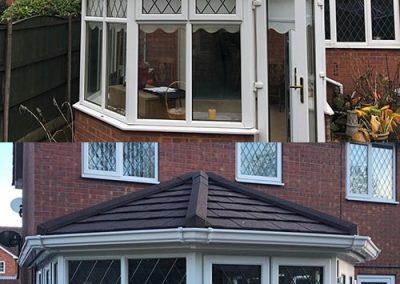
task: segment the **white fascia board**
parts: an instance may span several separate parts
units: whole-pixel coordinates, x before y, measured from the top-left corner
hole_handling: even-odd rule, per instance
[[[218,245],[229,244],[245,245],[278,246],[325,248],[333,249],[342,254],[345,253],[355,262],[363,262],[375,259],[379,255],[380,251],[369,237],[359,236],[299,233],[285,232],[256,231],[236,230],[230,230],[207,228],[178,228],[174,229],[150,230],[115,232],[95,233],[34,236],[28,236],[23,247],[19,261],[20,265],[24,265],[30,255],[36,250],[51,249],[60,251],[64,248],[86,248],[99,246],[155,244],[214,244]]]

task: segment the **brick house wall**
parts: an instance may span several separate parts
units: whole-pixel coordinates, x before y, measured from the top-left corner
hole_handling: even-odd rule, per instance
[[[0,283],[5,283],[15,284],[20,282],[17,280],[6,280],[3,278],[8,277],[17,277],[18,269],[18,265],[16,261],[16,258],[15,260],[11,254],[10,256],[8,249],[0,246],[0,261],[4,261],[5,265],[5,273],[0,273]],[[8,253],[5,251],[7,249]]]
[[[359,225],[360,234],[371,236],[382,252],[377,260],[358,267],[357,272],[361,274],[394,274],[400,280],[400,245],[398,238],[400,231],[400,219],[393,216],[400,216],[400,205],[351,201],[346,200],[346,168],[346,144],[298,144],[283,144],[283,178],[284,186],[260,185],[252,184],[248,186],[327,213],[355,223]],[[144,189],[150,185],[146,184],[89,179],[81,178],[81,144],[24,144],[24,163],[30,167],[24,166],[24,234],[35,234],[36,225],[53,218],[132,192]],[[201,170],[214,172],[231,180],[235,179],[235,145],[231,143],[226,144],[190,143],[160,143],[159,148],[159,173],[161,182],[190,171]],[[400,151],[397,149],[396,158],[399,163]],[[400,177],[397,170],[396,174],[397,184]],[[400,200],[400,195],[397,191],[396,200]]]

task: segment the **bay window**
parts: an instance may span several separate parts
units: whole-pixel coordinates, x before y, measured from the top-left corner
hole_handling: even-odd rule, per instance
[[[83,18],[82,53],[84,57],[81,61],[83,72],[81,80],[81,99],[80,104],[105,116],[128,124],[242,128],[253,128],[256,114],[253,110],[255,105],[252,81],[251,55],[243,57],[243,50],[250,51],[255,48],[251,37],[252,21],[244,21],[244,11],[251,14],[251,2],[235,0],[198,0],[194,1],[182,0],[163,1],[159,0],[143,0],[132,2],[124,0],[87,0],[83,6]]]
[[[352,1],[344,0],[325,0],[325,37],[327,41],[327,46],[338,47],[352,47],[375,46],[395,46],[400,40],[399,27],[400,23],[399,18],[399,0],[356,0]]]

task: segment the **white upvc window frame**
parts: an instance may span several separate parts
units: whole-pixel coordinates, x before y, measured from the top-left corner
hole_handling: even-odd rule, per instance
[[[270,278],[270,273],[269,269],[270,265],[270,258],[266,256],[240,256],[232,255],[234,256],[222,255],[205,255],[203,264],[204,278],[203,284],[212,284],[212,264],[241,265],[254,265],[261,266],[261,284],[269,284]]]
[[[5,274],[6,272],[6,265],[5,261],[0,261],[0,274]]]
[[[241,143],[236,143],[236,156],[235,163],[236,181],[240,182],[260,184],[267,184],[272,185],[283,186],[284,184],[282,180],[282,144],[275,142],[268,142],[271,143],[276,143],[277,149],[277,177],[271,177],[251,175],[246,175],[241,173]]]
[[[370,165],[372,162],[372,157],[371,150],[374,146],[373,142],[368,144],[346,143],[346,198],[347,200],[369,202],[379,203],[400,204],[396,199],[396,145],[389,143],[382,144],[386,147],[391,147],[392,153],[393,166],[392,175],[392,182],[393,186],[392,189],[392,193],[393,199],[388,199],[374,198],[373,195],[371,182],[372,170]],[[367,172],[368,180],[368,194],[360,194],[352,193],[350,187],[350,144],[360,145],[368,147],[367,160],[367,164],[368,174]]]
[[[303,258],[281,257],[271,257],[271,262],[272,266],[271,271],[271,275],[272,283],[279,283],[279,266],[289,266],[312,267],[323,267],[323,284],[335,284],[331,280],[334,275],[336,271],[335,266],[335,262],[330,259],[322,258]]]
[[[195,1],[182,0],[182,13],[178,15],[142,14],[142,6],[141,1],[128,1],[127,8],[127,18],[107,17],[107,0],[100,0],[105,3],[102,17],[86,16],[86,10],[87,0],[82,1],[81,54],[80,100],[76,108],[90,115],[98,116],[105,122],[120,126],[125,130],[136,130],[135,126],[145,130],[154,130],[157,126],[161,131],[164,126],[171,127],[169,131],[188,132],[193,132],[216,133],[217,129],[221,129],[218,133],[225,133],[253,134],[256,124],[256,115],[254,111],[256,104],[253,85],[255,80],[254,59],[255,42],[252,4],[252,0],[236,0],[236,14],[206,14],[200,15],[195,13]],[[240,25],[241,57],[241,121],[193,121],[192,115],[192,26],[198,24]],[[154,119],[139,119],[138,114],[138,59],[138,33],[140,24],[180,24],[186,26],[186,54],[185,58],[186,86],[186,120]],[[105,95],[106,91],[107,39],[107,23],[123,23],[127,24],[126,69],[126,89],[125,116],[107,109]],[[101,85],[101,106],[85,100],[86,50],[86,25],[88,21],[103,22]]]
[[[366,42],[337,42],[337,33],[336,4],[336,0],[329,0],[330,10],[330,30],[331,38],[325,40],[326,48],[371,48],[394,49],[398,49],[400,42],[400,0],[393,0],[394,10],[394,18],[395,40],[374,40],[372,37],[372,25],[371,4],[371,0],[364,0],[365,41]]]
[[[82,143],[82,171],[81,175],[83,178],[87,178],[109,180],[122,181],[144,183],[155,184],[159,184],[159,156],[158,154],[159,150],[159,146],[157,143],[153,143],[155,148],[154,155],[155,166],[154,167],[154,178],[136,177],[123,175],[123,152],[124,142],[115,142],[116,146],[116,171],[106,171],[89,169],[88,162],[88,143]]]
[[[391,275],[358,275],[357,278],[357,284],[371,283],[378,282],[385,282],[385,284],[395,284],[395,276]]]

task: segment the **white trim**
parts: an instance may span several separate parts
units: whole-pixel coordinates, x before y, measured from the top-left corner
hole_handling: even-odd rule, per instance
[[[6,272],[6,262],[4,261],[0,261],[0,269],[1,267],[0,272],[0,274],[5,274]]]
[[[282,181],[282,143],[275,143],[277,148],[276,154],[277,173],[276,177],[259,176],[253,175],[246,175],[241,173],[241,154],[242,156],[241,145],[244,143],[236,143],[236,157],[235,161],[236,177],[236,181],[241,182],[261,184],[268,184],[282,186],[284,185]]]
[[[365,42],[337,42],[336,11],[336,0],[329,0],[330,10],[330,21],[331,39],[325,41],[325,46],[328,48],[353,48],[362,49],[366,48],[381,49],[399,49],[400,39],[400,29],[399,0],[393,0],[394,14],[394,28],[395,40],[372,40],[372,27],[371,4],[371,0],[364,0]]]
[[[5,253],[9,255],[14,259],[18,259],[18,257],[6,249],[4,247],[0,246],[0,250],[4,251]]]
[[[143,244],[152,244],[152,246],[159,244],[180,247],[185,244],[193,246],[196,248],[196,244],[205,245],[254,245],[259,250],[275,248],[282,246],[287,247],[292,251],[296,248],[302,248],[314,251],[318,249],[327,250],[333,253],[342,255],[353,262],[362,262],[375,259],[379,256],[380,251],[369,237],[355,235],[353,236],[345,235],[316,234],[287,232],[261,231],[231,230],[207,228],[177,228],[173,229],[168,229],[110,232],[55,235],[39,235],[26,237],[25,242],[18,261],[21,266],[25,265],[28,259],[34,256],[37,251],[44,249],[48,250],[55,249],[60,252],[62,249],[81,248],[87,250],[91,248],[105,247],[115,245],[121,246],[128,245],[132,248],[143,247]]]
[[[392,152],[392,162],[393,160],[392,169],[392,199],[377,198],[373,196],[372,187],[372,162],[372,149],[376,144],[373,143],[365,144],[347,143],[346,148],[346,199],[349,200],[380,203],[396,204],[400,204],[396,199],[396,148],[394,144],[388,143],[378,146],[381,147],[386,147],[387,149],[391,148]],[[368,171],[367,175],[368,179],[368,184],[367,188],[368,190],[368,194],[359,194],[351,192],[350,183],[350,159],[351,153],[350,149],[351,145],[358,145],[363,147],[367,147],[367,167]]]
[[[189,133],[219,134],[244,135],[250,135],[254,136],[259,134],[259,130],[252,127],[248,128],[231,127],[231,128],[226,127],[222,128],[216,127],[214,122],[214,127],[197,126],[177,125],[172,126],[162,125],[142,125],[144,124],[136,125],[130,125],[122,122],[113,118],[106,116],[100,112],[80,104],[79,102],[75,104],[74,103],[73,107],[78,110],[97,119],[117,128],[123,131],[132,131],[155,132],[166,132]]]
[[[215,264],[241,265],[248,265],[261,266],[261,271],[260,275],[261,279],[261,284],[269,284],[270,274],[269,270],[270,264],[269,257],[251,256],[243,256],[231,255],[227,256],[219,255],[205,255],[204,258],[203,270],[204,272],[204,284],[212,284],[212,266]]]
[[[159,149],[157,143],[152,143],[154,147],[154,169],[153,178],[138,177],[132,176],[125,176],[123,173],[123,151],[124,143],[118,142],[114,144],[116,144],[116,171],[107,171],[95,170],[89,169],[88,162],[88,143],[82,143],[82,171],[81,176],[84,178],[101,179],[121,181],[136,182],[142,183],[159,184],[159,164],[158,153]]]
[[[358,275],[357,278],[357,284],[372,283],[379,281],[380,282],[385,282],[385,284],[395,284],[395,276],[387,275]]]

